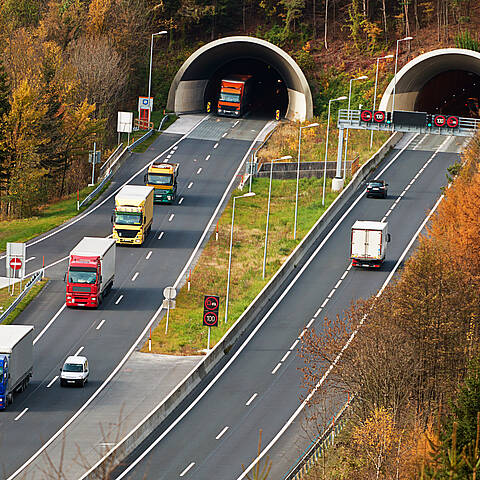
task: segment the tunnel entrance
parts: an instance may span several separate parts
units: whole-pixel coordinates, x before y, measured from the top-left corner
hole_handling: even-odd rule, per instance
[[[213,112],[215,113],[220,91],[220,86],[222,79],[227,78],[233,74],[252,75],[252,87],[250,99],[250,104],[247,110],[247,115],[251,117],[269,118],[273,118],[277,109],[280,109],[280,116],[284,117],[287,111],[288,105],[288,94],[286,85],[284,80],[275,68],[260,60],[249,58],[238,58],[230,61],[215,71],[209,80],[205,90],[205,95],[204,104],[211,102]]]
[[[211,102],[212,112],[216,111],[221,81],[225,76],[236,74],[249,74],[253,76],[253,95],[251,99],[252,115],[274,118],[275,110],[279,109],[282,117],[295,121],[303,121],[313,117],[313,105],[311,92],[307,80],[297,63],[282,49],[264,40],[246,36],[235,36],[216,40],[205,45],[192,54],[184,63],[177,73],[171,85],[168,97],[167,108],[179,114],[186,113],[205,112],[207,102]]]
[[[430,80],[420,89],[415,104],[415,110],[435,114],[457,115],[462,117],[479,118],[479,106],[480,76],[472,72],[457,70],[449,70],[438,75]]]

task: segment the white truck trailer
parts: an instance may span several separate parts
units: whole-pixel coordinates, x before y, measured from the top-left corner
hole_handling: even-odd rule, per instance
[[[358,220],[353,225],[351,231],[351,242],[350,255],[352,262],[352,266],[357,267],[367,267],[380,268],[385,258],[388,243],[390,240],[390,235],[388,232],[388,223],[375,221],[362,221]]]
[[[104,296],[107,295],[113,285],[115,272],[115,247],[116,243],[113,239],[97,237],[84,237],[70,253],[68,270],[66,274],[66,303],[67,307],[88,307],[97,308],[100,304]]]
[[[7,405],[13,402],[13,394],[24,390],[27,386],[32,376],[33,370],[33,326],[19,325],[0,325],[0,410],[5,409]]]

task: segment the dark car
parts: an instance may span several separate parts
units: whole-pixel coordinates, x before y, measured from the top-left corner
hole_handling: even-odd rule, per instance
[[[366,194],[367,197],[376,197],[387,198],[387,190],[388,184],[383,180],[375,180],[367,183]]]

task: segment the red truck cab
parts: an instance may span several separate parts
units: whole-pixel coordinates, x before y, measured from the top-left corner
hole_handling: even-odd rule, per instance
[[[101,273],[101,265],[99,257],[83,257],[75,255],[71,255],[68,272],[66,292],[66,305],[70,307],[76,306],[91,307],[96,308],[99,304],[100,283]]]

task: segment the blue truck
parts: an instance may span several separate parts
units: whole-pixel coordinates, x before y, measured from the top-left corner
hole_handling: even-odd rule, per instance
[[[19,325],[0,325],[0,410],[5,409],[9,404],[13,402],[13,394],[24,390],[27,386],[32,376],[33,370],[33,326]]]

